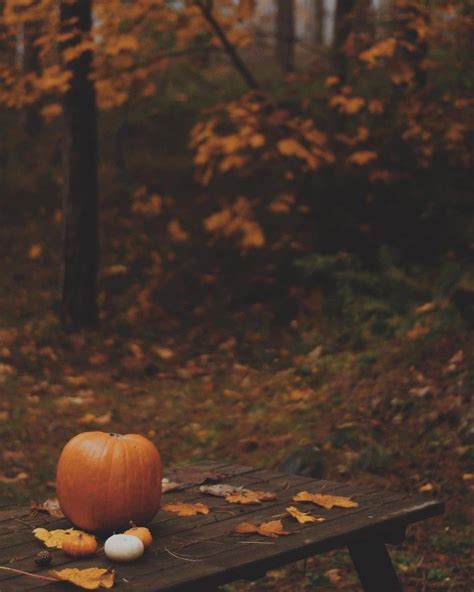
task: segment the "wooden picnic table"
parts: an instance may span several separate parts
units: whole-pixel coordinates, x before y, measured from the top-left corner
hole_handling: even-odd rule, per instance
[[[46,575],[50,568],[59,569],[67,567],[113,567],[116,572],[114,590],[137,592],[209,592],[221,585],[241,579],[257,579],[267,571],[326,551],[347,547],[365,592],[398,592],[402,589],[384,544],[402,542],[407,525],[443,513],[443,503],[425,497],[359,488],[347,484],[314,479],[247,467],[215,463],[201,463],[195,467],[200,470],[214,470],[225,475],[221,482],[256,490],[276,492],[276,499],[253,505],[230,504],[221,498],[202,493],[195,484],[164,494],[163,504],[178,502],[205,503],[210,509],[209,514],[184,517],[161,510],[149,526],[154,538],[151,548],[138,560],[129,564],[113,564],[102,553],[89,559],[76,560],[69,558],[60,550],[52,550],[53,560],[49,568],[38,568],[33,561],[36,553],[44,548],[43,544],[33,537],[31,530],[36,527],[67,528],[71,526],[68,520],[55,518],[43,513],[33,513],[28,506],[0,507],[0,565]],[[0,592],[20,592],[29,590],[64,592],[78,589],[67,583],[52,583],[0,570]],[[351,497],[359,507],[326,509],[293,502],[292,497],[301,490]],[[239,535],[234,533],[235,526],[244,521],[256,524],[282,518],[285,529],[293,534],[272,539],[253,534]],[[285,511],[290,504],[323,517],[325,521],[301,525]]]

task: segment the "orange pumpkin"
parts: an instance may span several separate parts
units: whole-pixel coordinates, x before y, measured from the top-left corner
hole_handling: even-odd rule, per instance
[[[143,544],[145,549],[149,548],[153,541],[151,532],[148,528],[136,526],[135,523],[131,522],[131,528],[125,531],[124,534],[134,536],[140,539]]]
[[[63,449],[57,467],[56,482],[57,496],[63,513],[76,526],[85,530],[106,533],[123,528],[132,521],[139,524],[146,524],[152,520],[159,508],[161,499],[162,466],[160,456],[154,444],[141,435],[133,434],[122,435],[98,432],[81,433],[70,440]]]
[[[66,532],[62,545],[63,552],[73,557],[86,557],[92,555],[94,555],[97,549],[97,542],[94,536],[85,533],[72,531],[73,532]]]

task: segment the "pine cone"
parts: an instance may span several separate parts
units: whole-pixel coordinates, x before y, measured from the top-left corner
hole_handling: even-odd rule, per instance
[[[45,567],[49,565],[51,563],[52,557],[50,553],[46,550],[37,553],[34,560],[37,565],[41,567]]]

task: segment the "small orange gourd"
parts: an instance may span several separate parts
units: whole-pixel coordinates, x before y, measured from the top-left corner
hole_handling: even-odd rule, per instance
[[[130,522],[131,528],[125,531],[124,534],[134,536],[138,538],[142,541],[144,548],[147,549],[151,545],[152,541],[152,535],[149,529],[145,527],[140,527],[136,526],[133,522]]]
[[[94,536],[84,533],[75,533],[74,531],[66,534],[62,543],[62,550],[68,555],[74,557],[87,557],[95,554],[97,547],[97,542]]]

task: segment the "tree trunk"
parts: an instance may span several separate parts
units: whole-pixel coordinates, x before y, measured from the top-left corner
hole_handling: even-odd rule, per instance
[[[291,72],[294,68],[294,43],[295,39],[294,32],[294,5],[293,0],[277,0],[276,31],[276,58],[278,63],[284,72]]]
[[[344,47],[353,27],[353,11],[356,4],[356,0],[337,0],[334,24],[334,37],[333,52],[335,69],[340,80],[341,84],[345,83],[347,78],[348,68],[347,58]]]
[[[318,47],[322,46],[323,42],[324,13],[324,0],[314,0],[314,44]]]
[[[97,321],[96,289],[98,264],[98,196],[97,165],[98,151],[96,98],[94,85],[90,77],[92,69],[92,51],[86,51],[68,64],[72,74],[69,88],[64,97],[64,116],[65,128],[63,216],[64,248],[62,278],[62,292],[60,314],[64,328],[75,330],[94,325]],[[76,34],[61,45],[63,50],[76,45],[82,38],[90,35],[92,24],[92,0],[63,0],[61,4],[60,16],[62,33],[67,33],[74,29]]]

